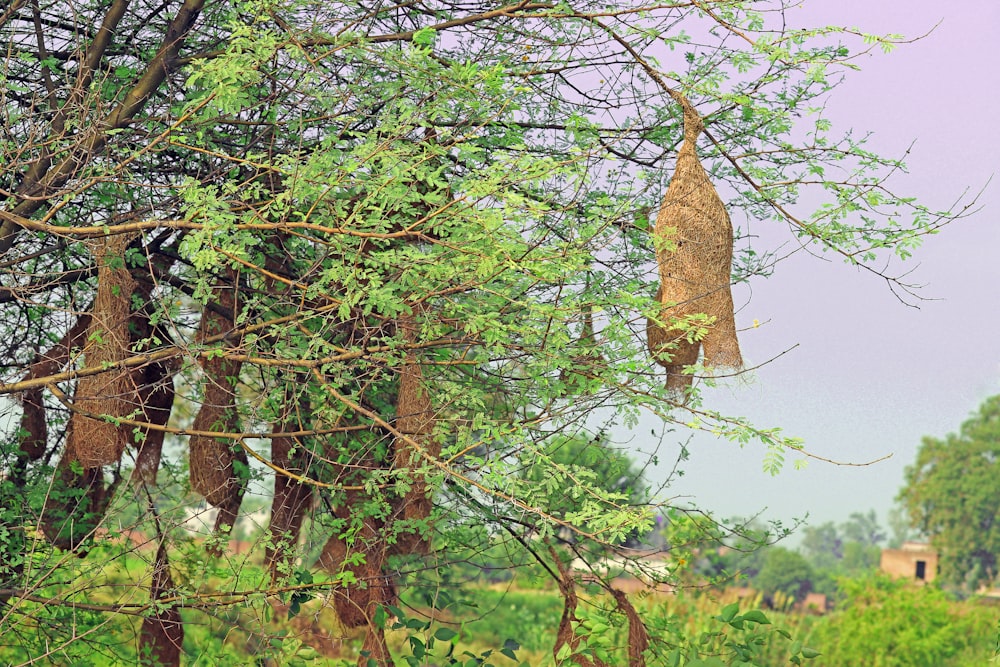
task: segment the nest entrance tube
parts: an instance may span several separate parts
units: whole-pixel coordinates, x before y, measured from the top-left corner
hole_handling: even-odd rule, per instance
[[[693,375],[683,373],[685,367],[696,363],[701,349],[705,366],[739,369],[743,363],[735,326],[733,299],[730,286],[733,249],[733,231],[728,212],[697,155],[695,142],[704,130],[703,121],[686,98],[675,92],[674,97],[683,107],[684,137],[677,159],[676,167],[658,213],[653,232],[660,283],[656,298],[662,305],[658,318],[647,322],[647,343],[653,359],[667,370],[667,388],[679,393],[692,385]],[[690,328],[704,326],[707,330],[703,337],[690,335]],[[699,314],[712,318],[708,325],[691,318]]]

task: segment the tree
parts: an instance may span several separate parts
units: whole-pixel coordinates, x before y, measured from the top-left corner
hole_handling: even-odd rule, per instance
[[[554,434],[584,433],[595,418],[630,425],[639,411],[651,411],[676,428],[702,428],[766,447],[770,467],[802,447],[779,432],[715,413],[701,404],[697,383],[681,397],[667,390],[646,349],[645,330],[668,333],[654,356],[677,376],[709,375],[696,356],[718,320],[687,308],[681,318],[657,298],[656,256],[670,258],[670,243],[651,240],[649,217],[661,201],[687,121],[687,159],[701,155],[735,222],[732,281],[743,282],[772,273],[774,257],[752,244],[745,217],[786,226],[791,235],[905,287],[883,268],[949,219],[887,190],[885,180],[901,163],[876,155],[850,133],[835,134],[819,109],[858,53],[896,42],[840,28],[785,29],[782,3],[715,2],[645,5],[426,2],[388,6],[308,0],[79,1],[72,10],[53,0],[15,0],[0,11],[5,54],[0,142],[0,267],[1,395],[13,398],[0,483],[0,630],[29,638],[2,658],[14,664],[46,656],[78,665],[104,654],[127,663],[138,635],[141,659],[177,665],[183,628],[193,622],[245,633],[261,661],[287,650],[267,606],[292,616],[315,596],[329,596],[342,624],[364,634],[361,662],[389,663],[384,631],[405,583],[434,581],[460,549],[485,551],[502,539],[516,541],[565,592],[569,633],[574,580],[557,537],[565,529],[604,545],[650,529],[654,508],[634,506],[602,479],[573,480],[544,450]],[[245,497],[265,487],[272,496],[260,570],[228,553],[227,540]],[[182,526],[193,496],[217,513],[211,539],[193,538]],[[640,631],[637,613],[609,591],[610,613]],[[551,506],[544,485],[566,487],[573,511]],[[155,548],[137,553],[117,536],[132,527]],[[823,201],[814,213],[795,212],[798,197],[810,189]],[[142,512],[134,527],[114,520],[129,502]],[[535,466],[551,471],[532,481],[520,473]],[[156,485],[180,485],[186,493],[157,494]],[[655,636],[644,655],[664,655]]]
[[[881,543],[887,538],[879,525],[875,511],[871,510],[866,514],[856,512],[852,513],[847,521],[838,526],[831,522],[827,522],[818,526],[809,526],[804,529],[801,551],[813,567],[827,575],[857,573],[878,567],[881,551]]]
[[[902,579],[893,579],[882,573],[875,573],[859,578],[846,578],[840,582],[843,598],[838,602],[836,611],[815,627],[811,635],[811,641],[824,647],[823,655],[824,665],[884,665],[888,667],[934,667],[977,664],[987,660],[994,646],[995,616],[988,609],[958,604],[936,587],[914,585]]]
[[[770,547],[764,553],[763,563],[759,571],[753,580],[753,585],[768,596],[779,592],[797,600],[802,600],[806,594],[813,590],[814,571],[804,557],[798,553],[781,547]]]
[[[913,527],[930,538],[931,543],[939,552],[941,578],[944,582],[975,591],[980,585],[993,583],[997,576],[997,556],[1000,552],[1000,496],[994,483],[1000,471],[1000,395],[986,399],[973,416],[963,423],[958,434],[949,434],[942,439],[931,437],[923,438],[915,463],[905,470],[905,484],[898,495]]]
[[[801,551],[813,566],[820,570],[836,570],[844,556],[844,539],[833,522],[827,522],[818,526],[808,526],[803,529],[803,537],[801,547]]]
[[[601,433],[594,438],[556,436],[544,444],[524,474],[527,484],[523,494],[541,493],[545,496],[532,500],[532,504],[548,507],[553,516],[564,519],[580,507],[576,489],[599,488],[625,506],[650,508],[651,494],[641,472],[626,453],[611,446]],[[638,537],[633,530],[626,540],[635,544]],[[567,530],[567,536],[572,542],[577,534]]]

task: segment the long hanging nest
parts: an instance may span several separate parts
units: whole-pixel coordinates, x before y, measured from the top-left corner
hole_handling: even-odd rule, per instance
[[[179,363],[173,359],[150,363],[134,369],[131,374],[132,392],[130,397],[133,402],[131,408],[136,420],[160,427],[166,426],[170,418],[175,396],[173,378],[179,368]],[[129,443],[135,451],[135,468],[132,481],[148,485],[155,485],[162,451],[162,447],[166,433],[159,428],[140,427],[126,429]],[[153,282],[137,282],[136,295],[144,305],[133,314],[129,324],[133,343],[144,343],[154,336],[165,341],[171,340],[169,333],[152,325],[146,307],[152,300]]]
[[[385,463],[372,446],[362,451],[354,451],[353,443],[340,443],[335,437],[328,442],[324,458],[329,461],[342,490],[332,501],[332,512],[340,526],[328,539],[317,562],[318,567],[331,574],[350,573],[345,582],[331,589],[330,597],[342,626],[346,628],[367,627],[368,633],[379,635],[384,631],[374,623],[377,607],[395,604],[398,600],[393,578],[384,571],[390,549],[386,537],[392,517],[375,509],[385,505],[388,499],[384,497],[375,497],[365,488],[365,482],[377,470],[384,468]],[[345,454],[351,457],[349,462],[344,461]],[[372,638],[376,648],[380,643]]]
[[[299,538],[303,520],[312,498],[312,488],[287,474],[276,471],[265,560],[270,570],[273,582],[286,573]],[[271,439],[271,457],[273,465],[293,475],[307,475],[309,471],[309,450],[296,438],[289,436],[277,436]],[[288,388],[282,402],[286,411],[274,425],[275,432],[305,431],[310,421],[309,403],[304,394],[297,399],[288,394],[295,388]]]
[[[684,139],[678,154],[676,168],[658,214],[653,232],[660,280],[657,299],[664,305],[657,322],[650,318],[647,324],[647,341],[653,359],[667,370],[667,388],[680,392],[692,385],[693,376],[683,373],[684,367],[697,363],[699,348],[702,349],[704,366],[738,369],[743,365],[736,333],[733,302],[730,286],[733,248],[733,231],[731,221],[723,203],[697,155],[695,142],[704,130],[703,121],[686,98],[678,93],[673,96],[683,107]],[[695,340],[681,325],[682,319],[699,314],[710,315],[714,320],[701,340]]]
[[[183,622],[177,607],[168,605],[161,607],[158,602],[173,595],[174,584],[170,572],[165,545],[161,538],[154,561],[150,591],[150,602],[155,606],[155,611],[144,619],[140,630],[139,651],[139,665],[154,667],[179,667],[184,635]]]
[[[54,478],[39,521],[43,533],[54,546],[68,550],[75,550],[87,544],[102,519],[117,483],[106,485],[102,469],[94,466],[77,472],[73,464],[78,458],[70,448],[70,443],[77,441],[73,436],[74,420],[68,424],[64,453],[56,467]],[[22,436],[19,445],[19,456],[11,471],[12,480],[19,485],[26,462],[44,457],[47,444],[46,412],[41,389],[27,391],[22,398],[23,415],[21,420]],[[91,315],[80,316],[73,326],[55,346],[37,356],[30,366],[24,379],[42,378],[58,372],[69,364],[74,350],[82,347],[91,328]]]
[[[245,470],[248,464],[247,456],[239,442],[229,438],[212,436],[207,433],[237,433],[239,429],[235,385],[242,367],[242,361],[228,359],[223,356],[203,356],[201,362],[204,379],[203,403],[195,417],[192,430],[202,432],[191,436],[189,443],[189,473],[192,489],[204,497],[206,501],[218,509],[215,529],[217,533],[228,532],[235,523],[245,488],[245,476],[239,468]],[[217,308],[206,307],[201,318],[198,335],[199,342],[233,330],[236,316],[239,311],[237,298],[238,276],[230,270],[228,284],[219,285],[215,290]]]
[[[96,529],[103,519],[108,506],[121,480],[116,473],[112,482],[107,485],[102,467],[90,467],[79,470],[75,464],[78,459],[68,443],[63,455],[56,467],[39,523],[43,533],[52,545],[65,550],[75,551],[90,544]],[[71,421],[67,428],[67,443],[72,442],[74,425]]]
[[[564,645],[569,645],[572,652],[569,659],[568,664],[575,664],[581,667],[609,667],[606,663],[597,658],[592,658],[582,653],[576,652],[582,640],[574,628],[574,624],[578,624],[579,620],[576,614],[578,603],[574,580],[571,574],[556,557],[555,561],[559,569],[560,578],[559,589],[563,598],[564,608],[558,629],[553,651],[557,664],[567,664],[560,662],[559,657],[560,652]]]
[[[618,611],[626,616],[628,624],[628,667],[646,667],[644,653],[649,646],[650,640],[647,630],[638,613],[623,591],[612,588],[610,592],[615,600]]]
[[[556,556],[555,560],[560,576],[559,587],[564,603],[564,610],[561,618],[553,651],[558,664],[560,651],[564,645],[569,645],[572,652],[569,660],[565,664],[575,664],[584,667],[609,667],[608,664],[598,658],[576,652],[582,640],[574,628],[574,624],[578,624],[579,620],[576,614],[578,599],[575,589],[575,582],[569,570]],[[642,620],[624,592],[613,588],[607,588],[615,601],[617,611],[625,616],[628,624],[628,642],[627,647],[628,667],[646,667],[644,652],[648,649],[650,641],[648,633]]]
[[[47,423],[42,388],[27,389],[19,398],[22,406],[21,433],[18,458],[33,461],[41,458],[45,453],[48,437]],[[47,377],[59,372],[69,363],[73,349],[82,347],[92,319],[88,313],[79,317],[72,327],[57,344],[44,352],[40,352],[32,362],[22,380],[28,380]]]
[[[401,316],[397,321],[404,342],[408,347],[403,365],[400,372],[397,406],[396,428],[403,437],[397,438],[394,446],[395,466],[397,470],[412,470],[426,467],[430,459],[436,459],[440,455],[441,443],[433,437],[435,419],[428,389],[424,383],[423,371],[413,347],[418,340],[419,324],[418,316],[424,309],[415,307],[412,315]],[[398,533],[394,551],[398,553],[429,553],[431,543],[429,526],[426,531],[416,525],[428,519],[433,509],[433,497],[424,474],[412,471],[409,475],[410,489],[401,500],[401,508],[397,515],[408,522],[407,532]]]
[[[350,571],[356,583],[335,587],[331,594],[334,607],[343,626],[349,628],[368,626],[370,632],[382,632],[372,623],[378,607],[397,603],[398,597],[392,578],[383,571],[388,554],[385,536],[385,522],[377,517],[367,516],[362,519],[362,525],[350,543],[340,534],[331,535],[324,547],[318,560],[319,567],[332,574],[339,574],[344,571]],[[344,503],[336,508],[334,514],[339,518],[351,521],[352,508],[359,507],[364,503],[364,495],[358,491],[347,491]],[[360,553],[364,558],[364,563],[353,563],[349,557]]]
[[[112,419],[127,417],[131,410],[129,397],[131,383],[127,369],[113,367],[105,372],[80,378],[73,401],[76,407],[92,415],[104,416],[109,419],[97,419],[75,412],[71,418],[72,428],[66,448],[84,468],[94,468],[117,463],[126,445],[130,428],[117,425]],[[124,255],[130,239],[127,235],[107,236],[95,243],[95,254],[98,265],[98,288],[93,308],[84,357],[87,366],[91,368],[121,362],[128,355],[131,300],[136,284],[124,263]]]
[[[170,418],[175,396],[175,391],[173,383],[174,368],[166,363],[152,363],[133,373],[133,380],[137,384],[135,394],[138,405],[138,413],[136,419],[160,427],[166,426]],[[145,427],[139,427],[135,429],[129,429],[129,441],[136,450],[134,480],[149,485],[155,485],[166,431]]]
[[[581,331],[576,343],[581,352],[574,357],[572,368],[562,370],[560,377],[561,382],[569,382],[575,380],[584,383],[587,379],[587,375],[592,373],[594,369],[600,368],[606,363],[598,345],[594,331],[593,316],[593,306],[589,302],[581,305]],[[580,393],[585,394],[594,393],[584,384]],[[588,273],[585,285],[585,291],[589,293],[590,277]]]

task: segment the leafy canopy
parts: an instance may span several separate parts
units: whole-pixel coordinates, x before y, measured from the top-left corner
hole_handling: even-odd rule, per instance
[[[695,428],[762,447],[769,471],[804,451],[799,441],[705,406],[696,390],[682,406],[670,395],[646,350],[643,328],[658,309],[650,220],[665,190],[682,133],[678,95],[688,98],[707,128],[698,150],[735,223],[733,283],[752,282],[775,271],[775,249],[757,243],[758,224],[880,275],[902,290],[894,264],[951,217],[887,189],[886,178],[904,165],[870,150],[864,136],[833,129],[822,107],[859,54],[892,47],[896,40],[837,27],[792,28],[782,2],[706,1],[658,4],[427,2],[397,5],[301,0],[126,2],[41,0],[9,3],[0,12],[4,59],[0,78],[0,395],[9,397],[0,453],[0,603],[0,635],[27,638],[0,658],[16,664],[44,655],[80,665],[100,653],[128,663],[138,633],[144,654],[173,665],[195,640],[179,645],[176,628],[204,622],[252,636],[286,636],[270,624],[321,597],[332,599],[342,623],[365,628],[364,657],[386,664],[388,613],[412,587],[449,588],[452,569],[469,554],[506,553],[557,580],[568,601],[578,577],[564,566],[574,545],[587,544],[584,561],[652,528],[652,517],[691,514],[616,485],[616,459],[582,465],[558,460],[550,449],[555,437],[591,439],[596,432],[627,434],[643,412],[661,417],[670,435]],[[272,509],[248,562],[227,544],[246,496],[264,493]],[[636,448],[654,458],[684,458],[683,445],[635,434]],[[688,654],[685,646],[654,636],[643,653],[651,660]],[[599,614],[640,634],[625,605],[607,596]],[[209,506],[218,513],[211,538],[191,532],[190,520]],[[261,660],[298,651],[278,641],[255,648]],[[695,318],[686,333],[702,337],[711,318]],[[403,628],[416,634],[428,624],[410,618]],[[695,363],[699,385],[715,381]]]
[[[976,413],[962,425],[958,433],[950,433],[943,438],[925,437],[918,451],[916,461],[906,469],[904,486],[898,495],[914,527],[929,537],[940,556],[940,575],[945,582],[974,592],[981,585],[993,584],[998,574],[996,557],[1000,552],[1000,496],[994,484],[1000,469],[1000,395],[985,400]]]

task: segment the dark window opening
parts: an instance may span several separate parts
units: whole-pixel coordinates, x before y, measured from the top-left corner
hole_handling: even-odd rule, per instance
[[[916,579],[921,580],[926,580],[926,561],[920,560],[916,560]]]

